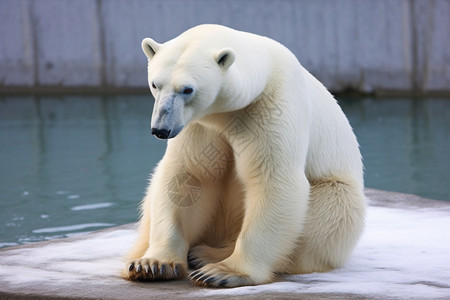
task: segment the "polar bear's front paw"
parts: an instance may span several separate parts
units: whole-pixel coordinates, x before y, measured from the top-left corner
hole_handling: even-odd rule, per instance
[[[142,258],[130,262],[127,266],[127,269],[123,273],[123,277],[129,280],[136,281],[147,281],[170,280],[179,279],[185,277],[186,273],[186,269],[183,263],[179,262],[168,262],[160,261],[155,259],[147,258]]]
[[[253,281],[249,275],[241,274],[219,262],[220,263],[216,263],[208,264],[201,268],[193,272],[189,276],[190,280],[196,285],[208,287],[233,287],[249,285],[253,285],[258,284]]]

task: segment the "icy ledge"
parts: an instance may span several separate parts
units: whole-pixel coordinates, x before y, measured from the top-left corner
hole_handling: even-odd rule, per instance
[[[146,283],[136,283],[125,281],[117,276],[124,263],[121,259],[136,237],[134,224],[119,227],[71,238],[27,245],[0,250],[0,298],[65,298],[100,299],[199,298],[207,297],[222,298],[236,297],[249,299],[270,298],[346,299],[375,298],[390,299],[394,298],[411,299],[450,298],[450,203],[430,200],[410,195],[366,189],[369,205],[366,231],[357,248],[348,263],[342,268],[331,272],[289,276],[274,283],[259,286],[228,289],[210,289],[195,287],[188,280],[181,281]]]

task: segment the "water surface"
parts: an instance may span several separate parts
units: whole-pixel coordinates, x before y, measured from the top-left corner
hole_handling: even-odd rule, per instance
[[[0,247],[63,237],[136,221],[138,217],[138,205],[144,194],[149,175],[164,153],[166,143],[156,139],[150,135],[151,97],[140,96],[90,96],[0,97]],[[450,99],[340,99],[340,103],[351,123],[360,143],[365,165],[365,180],[368,187],[416,194],[426,197],[450,201],[450,154]]]

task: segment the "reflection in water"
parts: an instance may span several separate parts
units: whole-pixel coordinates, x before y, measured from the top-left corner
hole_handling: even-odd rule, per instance
[[[366,99],[362,101],[351,101],[342,99],[340,103],[350,120],[361,146],[361,151],[364,158],[366,186],[381,189],[415,194],[430,198],[450,201],[450,175],[447,171],[450,166],[450,156],[445,153],[450,146],[450,99]]]
[[[138,214],[138,205],[144,193],[150,173],[164,153],[165,142],[156,140],[149,132],[152,101],[149,96],[62,96],[58,97],[4,97],[0,98],[0,220],[0,247],[40,240],[68,236],[78,232],[84,232],[136,221]],[[450,147],[450,100],[372,99],[340,99],[340,103],[349,118],[360,143],[366,169],[365,173],[366,185],[370,187],[417,194],[435,199],[450,200],[450,176],[447,171],[450,166],[450,157],[446,152]]]
[[[20,243],[62,236],[86,230],[80,227],[73,227],[65,232],[49,232],[35,231],[44,228],[60,228],[83,224],[104,224],[117,225],[136,221],[138,216],[138,205],[145,191],[149,175],[157,161],[162,157],[166,143],[154,139],[149,132],[152,101],[148,96],[128,96],[117,98],[68,96],[64,97],[5,97],[0,100],[0,182],[2,189],[0,200],[0,247],[6,243]]]

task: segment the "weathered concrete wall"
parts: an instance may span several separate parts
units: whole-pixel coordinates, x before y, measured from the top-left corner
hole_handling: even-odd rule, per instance
[[[303,65],[333,90],[342,90],[350,87],[367,92],[391,90],[398,91],[450,91],[450,0],[319,0],[315,1],[285,0],[125,0],[0,0],[0,87],[22,86],[27,87],[146,87],[146,60],[140,49],[140,40],[148,36],[162,42],[174,37],[188,28],[201,23],[217,23],[268,36],[282,42],[296,54]]]

